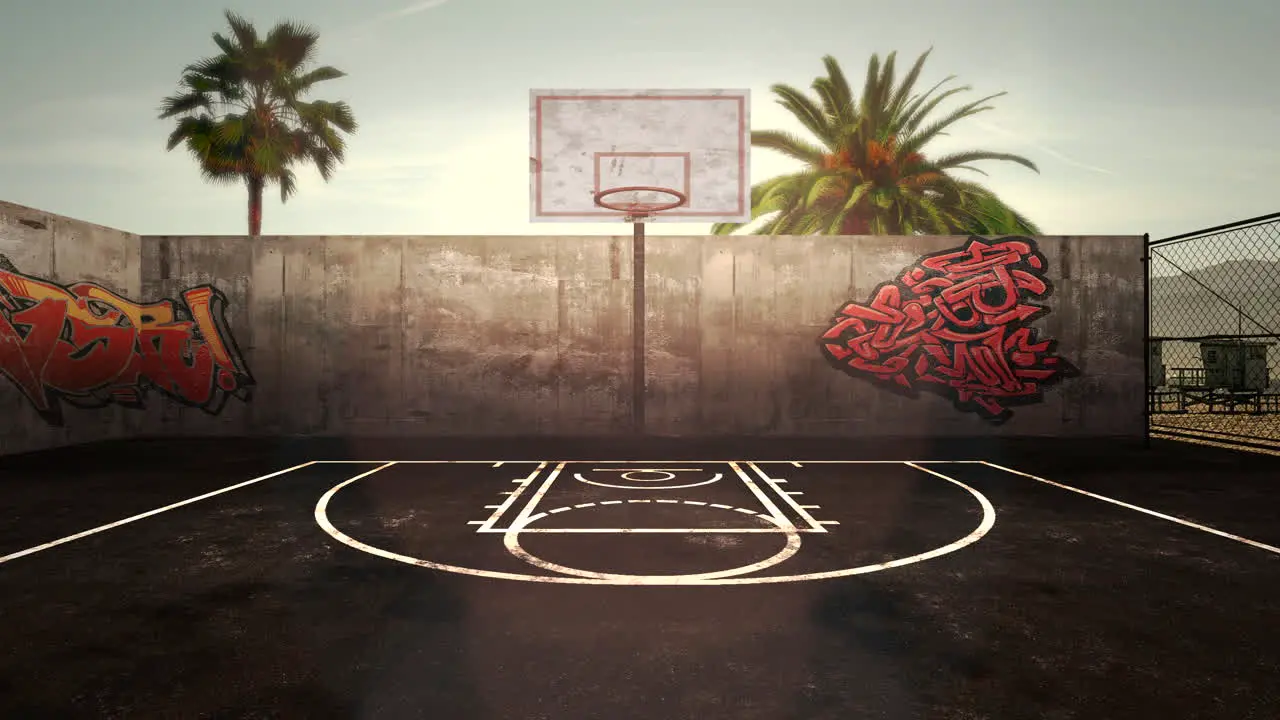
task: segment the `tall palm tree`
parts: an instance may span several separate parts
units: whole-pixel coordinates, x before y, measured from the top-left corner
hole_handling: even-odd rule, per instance
[[[838,62],[830,55],[823,58],[827,75],[812,82],[816,100],[790,85],[778,84],[771,87],[779,104],[791,112],[818,142],[780,131],[753,131],[751,144],[780,152],[805,163],[803,170],[764,181],[752,187],[752,219],[773,215],[757,232],[769,234],[1040,234],[1031,222],[1001,201],[988,187],[953,177],[954,171],[967,170],[985,174],[971,163],[987,160],[1011,161],[1038,172],[1037,166],[1022,156],[986,150],[967,150],[929,159],[924,147],[957,122],[992,108],[985,103],[1006,93],[987,96],[932,120],[930,116],[946,98],[971,89],[967,86],[937,91],[955,78],[949,77],[920,95],[913,92],[930,50],[923,53],[895,86],[895,52],[888,55],[882,67],[878,54],[871,57],[861,97],[856,98]],[[729,234],[743,227],[744,223],[715,224],[715,234]]]
[[[310,28],[291,21],[278,22],[263,39],[249,21],[229,11],[224,14],[231,30],[230,37],[215,32],[212,39],[222,53],[184,67],[178,93],[162,100],[160,119],[178,118],[177,126],[168,138],[168,151],[182,144],[194,155],[205,178],[215,182],[245,183],[248,191],[248,223],[250,236],[261,235],[263,191],[269,183],[277,183],[283,203],[296,191],[295,166],[313,163],[323,179],[329,180],[336,165],[344,160],[345,142],[340,133],[353,133],[358,125],[347,103],[301,99],[319,82],[345,77],[345,73],[329,66],[312,67],[319,34]]]

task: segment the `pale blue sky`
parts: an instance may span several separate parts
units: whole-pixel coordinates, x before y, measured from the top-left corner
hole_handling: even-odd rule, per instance
[[[530,88],[752,88],[754,128],[794,128],[766,90],[775,81],[806,87],[821,70],[821,55],[835,54],[852,77],[859,78],[871,53],[896,50],[908,61],[932,45],[926,85],[952,73],[981,93],[1009,90],[995,111],[960,125],[946,144],[1016,151],[1039,163],[1041,174],[991,163],[989,183],[1051,234],[1171,234],[1279,210],[1276,176],[1280,176],[1280,98],[1277,0],[791,0],[648,0],[637,2],[594,0],[258,0],[230,5],[264,28],[286,16],[321,30],[320,60],[349,72],[317,96],[350,101],[361,124],[345,164],[327,186],[309,173],[288,205],[269,193],[263,229],[268,234],[528,234],[566,231],[561,226],[528,223],[528,92]],[[155,118],[157,103],[174,88],[182,65],[214,52],[209,34],[223,28],[223,2],[188,0],[10,0],[0,27],[0,80],[5,106],[0,118],[0,199],[144,234],[243,234],[245,191],[205,185],[187,155],[163,151],[169,124]],[[766,151],[755,151],[752,160],[755,181],[790,168]],[[617,233],[617,225],[574,224],[572,234]],[[702,233],[707,226],[671,224],[653,232]]]

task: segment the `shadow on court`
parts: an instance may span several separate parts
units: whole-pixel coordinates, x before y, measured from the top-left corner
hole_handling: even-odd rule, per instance
[[[1280,707],[1280,553],[979,463],[928,464],[950,481],[900,464],[823,464],[821,460],[981,460],[1265,544],[1280,545],[1273,500],[1280,460],[1193,446],[1009,442],[861,447],[847,443],[770,441],[555,443],[514,439],[509,442],[450,440],[434,448],[376,440],[117,443],[0,459],[0,499],[13,517],[1,529],[0,591],[0,717],[641,718],[1272,718]],[[376,555],[336,540],[316,522],[320,497],[383,460],[493,460],[493,464],[391,466],[332,494],[333,526],[373,548],[468,567],[537,574],[503,549],[501,534],[480,535],[471,524],[498,510],[502,493],[537,493],[555,464],[530,475],[542,460],[647,460],[697,462],[741,459],[799,461],[758,466],[781,484],[756,488],[840,523],[804,536],[798,554],[761,577],[883,562],[956,542],[984,519],[978,495],[990,502],[995,523],[971,544],[908,564],[827,580],[681,587],[534,583],[444,572]],[[540,535],[526,544],[568,566],[590,568],[663,567],[678,573],[746,562],[777,550],[779,535],[597,534]],[[611,512],[610,523],[651,521],[686,509],[610,502],[608,491],[568,480],[545,494],[576,513]],[[706,498],[729,507],[749,505],[755,491],[716,485]],[[170,509],[15,558],[13,554],[162,507]],[[317,460],[364,461],[311,464],[190,503],[192,498]]]

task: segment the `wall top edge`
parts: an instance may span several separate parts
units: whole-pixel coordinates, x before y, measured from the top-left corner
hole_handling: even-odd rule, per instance
[[[0,218],[8,216],[15,218],[18,222],[37,230],[48,229],[49,224],[58,223],[68,223],[107,231],[135,238],[144,237],[139,234],[113,227],[81,220],[72,217],[49,212],[35,208],[0,200]],[[34,226],[22,221],[35,222]]]
[[[275,234],[263,235],[256,238],[240,234],[213,235],[197,234],[140,234],[18,204],[0,200],[0,216],[13,216],[19,221],[27,220],[47,226],[51,222],[74,223],[147,240],[219,240],[223,241],[250,240],[265,242],[276,240],[411,239],[503,238],[538,239],[565,239],[582,240],[630,238],[630,233],[568,234],[495,234],[489,233],[467,234],[422,234],[400,233],[316,235]],[[939,240],[950,238],[960,241],[967,239],[968,235],[887,236],[857,235],[823,236],[715,235],[708,234],[650,235],[648,239],[659,240],[666,238],[719,238],[739,240],[756,239],[796,238],[813,239],[821,238],[894,239],[920,239]],[[1037,240],[1100,239],[1109,238],[1129,240],[1144,239],[1142,234],[1125,235],[1113,234],[1056,234],[1030,236]],[[991,238],[1011,237],[1011,235],[983,236]]]
[[[418,239],[422,240],[471,238],[476,239],[575,240],[630,239],[632,235],[608,234],[557,235],[535,234],[405,234],[315,235],[262,235],[255,238],[245,235],[139,235],[143,240],[209,240],[266,242],[296,240],[346,240],[379,239],[389,240]],[[972,236],[964,235],[943,236],[939,235],[905,236],[845,235],[818,236],[722,235],[703,234],[672,235],[646,235],[648,241],[660,241],[666,239],[713,239],[736,240],[785,239],[809,239],[922,240],[952,240],[956,242],[963,242]],[[993,240],[1014,237],[1029,237],[1035,240],[1093,240],[1112,239],[1130,241],[1144,241],[1144,235],[1086,235],[1044,235],[1026,236],[1008,235],[978,236]]]

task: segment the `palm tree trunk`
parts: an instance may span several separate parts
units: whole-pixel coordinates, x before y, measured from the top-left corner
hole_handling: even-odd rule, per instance
[[[261,177],[250,176],[247,181],[248,189],[248,215],[249,237],[257,237],[261,235],[264,181]]]

